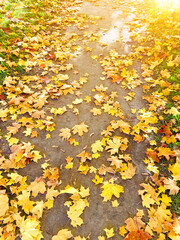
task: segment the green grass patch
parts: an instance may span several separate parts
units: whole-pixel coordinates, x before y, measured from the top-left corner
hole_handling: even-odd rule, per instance
[[[180,194],[175,194],[177,195],[173,195],[171,196],[172,200],[172,211],[176,213],[178,215],[180,215]],[[177,181],[177,184],[180,188],[180,181]]]

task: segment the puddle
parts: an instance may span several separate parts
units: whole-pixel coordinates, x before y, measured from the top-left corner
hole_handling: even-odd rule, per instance
[[[100,38],[99,42],[106,43],[104,44],[109,44],[114,42],[118,40],[119,40],[120,36],[120,26],[117,26],[119,27],[112,26],[109,31]]]
[[[124,24],[124,19],[121,19],[122,11],[116,11],[114,12],[113,12],[110,18],[112,19],[112,25],[109,30],[110,31],[108,31],[103,35],[102,36],[99,41],[106,44],[110,44],[119,40],[120,40],[120,33],[122,28]]]

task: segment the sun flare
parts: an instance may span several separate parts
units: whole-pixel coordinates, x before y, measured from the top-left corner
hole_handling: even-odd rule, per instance
[[[180,9],[180,1],[178,0],[155,0],[160,8],[174,10]]]

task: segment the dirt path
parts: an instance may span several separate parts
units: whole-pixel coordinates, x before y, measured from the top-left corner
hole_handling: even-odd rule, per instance
[[[124,55],[124,59],[131,54],[133,42],[130,38],[131,31],[129,24],[136,20],[136,9],[129,6],[126,0],[123,6],[111,1],[82,1],[77,1],[75,5],[68,6],[69,13],[73,12],[73,17],[78,16],[87,16],[92,20],[75,26],[73,25],[69,26],[64,34],[70,41],[75,38],[74,48],[76,57],[70,59],[65,63],[73,64],[73,69],[68,71],[63,72],[63,74],[68,74],[69,78],[65,83],[69,84],[76,80],[85,78],[85,83],[80,90],[71,95],[67,94],[50,100],[43,110],[49,113],[52,109],[61,108],[65,106],[67,110],[64,114],[55,116],[53,120],[55,124],[55,130],[50,132],[51,138],[47,138],[47,132],[42,131],[38,137],[30,139],[31,143],[35,145],[36,149],[44,156],[38,163],[31,163],[22,169],[18,170],[21,175],[28,176],[28,182],[34,181],[36,177],[42,176],[43,170],[41,165],[47,158],[51,167],[57,167],[60,171],[60,176],[61,184],[56,188],[62,190],[68,185],[79,189],[81,185],[90,189],[90,196],[88,197],[89,207],[86,207],[81,216],[84,222],[80,227],[73,228],[67,215],[68,208],[64,205],[65,201],[70,201],[69,194],[61,194],[55,199],[53,208],[44,212],[42,219],[42,231],[45,240],[50,240],[60,229],[67,228],[71,230],[74,236],[80,235],[93,240],[98,239],[98,236],[105,234],[103,229],[113,227],[117,234],[110,239],[122,239],[118,233],[118,229],[124,222],[127,218],[135,215],[138,208],[142,208],[141,200],[138,194],[139,185],[144,179],[141,174],[145,169],[143,162],[145,155],[146,141],[139,143],[135,142],[130,134],[123,133],[118,130],[114,131],[118,137],[128,139],[128,147],[124,154],[129,154],[132,159],[131,162],[136,168],[136,173],[132,178],[122,179],[118,172],[102,174],[98,175],[104,178],[104,182],[114,179],[115,183],[124,186],[124,192],[118,200],[119,206],[113,208],[111,201],[104,202],[101,195],[103,186],[94,184],[93,180],[95,176],[95,172],[85,174],[79,171],[80,163],[78,156],[82,151],[92,152],[91,145],[97,141],[103,139],[102,133],[110,124],[113,120],[117,121],[121,119],[132,126],[138,122],[137,117],[137,113],[132,113],[132,108],[137,110],[145,108],[145,103],[142,98],[143,94],[142,85],[131,88],[131,81],[129,84],[129,89],[124,87],[120,82],[116,83],[112,83],[112,77],[108,75],[105,63],[111,68],[115,59]],[[71,129],[76,125],[84,122],[88,127],[88,133],[84,133],[81,137],[77,136],[74,138],[80,143],[76,147],[67,141],[63,141],[59,135],[60,129],[65,128]],[[106,100],[103,104],[96,104],[95,99],[96,94],[106,94],[106,97],[114,94],[115,91],[117,96],[112,101],[113,107],[119,106],[120,117],[102,110]],[[111,156],[107,151],[103,151],[99,157],[88,161],[88,167],[92,167],[96,168],[97,174],[102,165],[110,168],[110,163],[106,160]],[[59,41],[61,30],[56,25],[52,25],[49,33],[54,36],[54,42],[55,48],[58,48],[58,41],[56,44],[56,37]],[[137,73],[140,76],[140,64],[138,60],[133,60],[132,65],[128,66],[129,70],[135,69]],[[65,169],[67,156],[73,157],[73,169]],[[99,108],[103,111],[101,115],[95,115],[90,111],[94,108]],[[28,142],[29,138],[19,133],[18,134],[22,141]],[[131,91],[135,94],[131,101],[127,101],[124,97],[130,96]],[[46,77],[51,78],[54,74],[47,72]],[[76,101],[77,98],[81,100],[78,104]],[[139,76],[138,81],[143,81]],[[91,101],[84,100],[88,97]],[[99,91],[98,86],[103,89]],[[39,199],[44,198],[40,195]]]
[[[72,232],[76,235],[81,235],[86,237],[89,235],[92,240],[97,239],[98,236],[104,233],[103,229],[113,227],[117,230],[120,225],[122,225],[127,218],[135,215],[136,209],[142,207],[140,199],[138,195],[139,184],[143,181],[141,174],[144,169],[143,160],[145,156],[146,143],[137,143],[133,141],[131,136],[127,136],[130,142],[127,153],[130,154],[133,162],[137,166],[136,175],[131,179],[127,180],[123,180],[118,176],[116,183],[123,185],[125,190],[120,199],[118,207],[113,208],[110,202],[103,202],[102,200],[100,187],[92,182],[94,175],[89,173],[86,175],[81,174],[77,171],[79,164],[76,155],[83,151],[84,147],[87,146],[86,151],[91,151],[90,147],[96,140],[100,139],[102,130],[106,129],[109,124],[112,120],[117,118],[106,113],[99,116],[95,116],[89,111],[96,105],[92,102],[88,103],[83,102],[77,105],[80,114],[76,116],[72,111],[67,111],[64,115],[55,117],[56,128],[52,133],[51,139],[46,139],[43,133],[38,139],[32,139],[32,143],[35,144],[36,148],[45,154],[51,166],[56,167],[65,166],[66,162],[65,160],[68,155],[74,158],[74,168],[70,170],[62,169],[60,176],[62,182],[61,189],[68,184],[75,187],[82,185],[86,188],[90,187],[89,207],[85,209],[82,217],[84,221],[83,225],[75,229],[70,225],[70,221],[67,216],[67,209],[63,204],[69,197],[60,195],[54,202],[54,207],[43,214],[43,222],[42,226],[44,239],[48,240],[62,228],[72,229]],[[131,113],[131,108],[139,109],[144,107],[144,102],[142,99],[142,90],[141,86],[134,89],[135,97],[131,102],[127,102],[124,98],[129,91],[114,83],[112,84],[109,79],[101,80],[104,76],[102,67],[98,60],[94,60],[91,56],[99,56],[101,59],[107,55],[114,49],[120,54],[129,54],[131,51],[131,41],[129,37],[130,32],[127,23],[134,20],[135,15],[131,8],[131,13],[127,14],[122,11],[125,6],[122,7],[115,4],[106,3],[106,1],[101,1],[97,2],[84,2],[81,7],[77,7],[76,13],[87,14],[101,17],[96,24],[87,24],[87,31],[101,35],[99,41],[89,41],[83,40],[83,35],[78,43],[81,48],[79,56],[68,61],[74,65],[73,71],[68,71],[71,81],[83,76],[88,72],[88,82],[82,87],[80,99],[86,96],[93,97],[95,93],[91,90],[102,84],[108,88],[107,93],[109,94],[113,91],[117,92],[118,96],[116,100],[119,102],[126,121],[132,125],[137,122],[136,115]],[[59,134],[60,129],[66,127],[71,128],[75,125],[84,122],[89,126],[89,133],[83,135],[79,140],[79,146],[74,146],[65,141],[61,141]],[[31,163],[24,169],[20,171],[24,175],[28,175],[30,181],[41,175],[42,171],[39,165]],[[67,95],[51,101],[48,106],[56,108],[71,104],[77,97],[73,95]],[[97,168],[103,164],[107,165],[107,153],[103,153],[100,158],[92,160],[91,165]],[[80,30],[74,26],[67,29],[68,34],[77,33],[81,35],[84,30]],[[83,51],[85,45],[94,49],[90,52]],[[132,67],[139,72],[139,65],[137,61]],[[111,174],[106,174],[105,179],[107,180],[111,178]],[[118,234],[111,239],[121,239]],[[105,43],[103,47],[99,42]],[[72,72],[77,71],[77,75]]]

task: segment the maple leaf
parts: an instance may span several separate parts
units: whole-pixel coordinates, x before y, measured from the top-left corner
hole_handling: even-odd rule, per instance
[[[172,173],[173,179],[176,180],[180,180],[180,173],[179,175],[180,169],[180,161],[178,162],[174,163],[176,164],[170,165],[168,171],[169,169]]]
[[[60,230],[57,234],[58,235],[53,236],[52,239],[53,240],[66,240],[72,238],[70,237],[74,237],[73,236],[70,230],[66,229],[64,229]]]
[[[79,172],[80,170],[80,173],[86,175],[87,174],[89,170],[89,166],[86,164],[87,165],[83,165],[81,162],[80,165],[78,169]]]
[[[111,154],[111,155],[117,153],[118,153],[119,149],[120,148],[122,143],[121,138],[122,137],[114,136],[112,140],[111,139],[107,141],[108,147],[107,145],[105,149],[109,151]]]
[[[167,114],[173,114],[171,115],[176,116],[180,115],[180,113],[177,108],[173,107],[170,107],[172,108],[164,112]]]
[[[33,118],[38,118],[36,119],[43,118],[45,117],[45,111],[41,110],[42,111],[36,110],[34,110],[31,115]]]
[[[122,168],[121,175],[123,180],[124,179],[130,179],[134,176],[136,171],[136,167],[134,166],[133,165],[133,164],[128,162],[126,166],[127,166],[127,169],[125,166],[125,169]]]
[[[124,79],[122,78],[124,77],[120,76],[113,75],[109,77],[111,77],[111,82],[114,83],[120,84],[120,82]]]
[[[37,201],[33,207],[33,209],[31,211],[33,216],[36,216],[38,219],[42,217],[43,212],[45,205],[43,201]]]
[[[71,136],[70,129],[68,128],[64,128],[60,129],[60,133],[59,136],[62,137],[62,140],[68,140]]]
[[[101,109],[95,108],[91,109],[90,112],[92,112],[94,116],[99,115],[101,115],[102,114]]]
[[[123,167],[123,164],[122,160],[118,159],[118,157],[116,156],[112,156],[106,160],[111,162],[111,166],[113,166],[113,165],[118,169],[122,167]]]
[[[84,122],[78,125],[76,125],[71,129],[73,130],[73,134],[77,134],[76,133],[80,136],[82,136],[84,133],[85,131],[85,133],[88,132],[88,127],[87,124],[86,126]]]
[[[167,160],[169,160],[171,155],[174,155],[174,152],[169,148],[163,147],[159,147],[158,149],[159,153],[158,151],[158,156],[162,156],[166,157]]]
[[[101,134],[102,135],[106,136],[104,137],[111,136],[112,136],[112,132],[114,131],[112,127],[110,126],[108,126],[107,129],[102,131]]]
[[[172,179],[163,178],[165,179],[163,180],[164,186],[165,188],[170,190],[169,194],[172,195],[177,194],[178,193],[180,189],[177,185],[177,182]]]
[[[86,199],[78,199],[73,201],[73,205],[71,206],[70,207],[68,211],[67,212],[68,216],[71,220],[71,224],[74,228],[75,227],[79,226],[83,224],[83,222],[82,218],[79,217],[83,212],[85,208],[85,207],[89,206],[89,205]]]
[[[124,190],[123,186],[117,184],[111,183],[107,183],[107,182],[100,188],[103,188],[103,192],[102,190],[101,196],[105,199],[102,201],[106,201],[105,202],[109,200],[111,200],[111,199],[113,195],[118,198],[120,197],[120,193],[123,193],[124,191]]]
[[[84,198],[90,195],[89,190],[89,188],[85,189],[82,185],[79,192],[79,194],[80,194],[82,198]]]
[[[149,69],[144,69],[144,73],[143,71],[141,75],[144,77],[148,77],[153,75],[153,71]]]
[[[133,231],[128,234],[124,240],[147,240],[152,238],[150,235],[142,230],[137,230],[139,231]]]
[[[21,124],[16,123],[18,122],[14,122],[13,121],[12,126],[8,126],[7,129],[9,133],[14,135],[15,134],[16,134],[21,126]]]
[[[145,224],[141,219],[141,217],[135,216],[134,218],[130,218],[126,219],[125,224],[126,222],[126,228],[129,232],[136,231],[137,231],[145,226]]]
[[[33,219],[29,219],[23,220],[22,221],[19,227],[20,227],[20,231],[22,236],[21,237],[22,240],[39,240],[43,238],[43,237],[40,230],[40,222],[38,220],[31,218]]]
[[[119,234],[124,237],[127,232],[126,228],[125,230],[125,225],[124,225],[120,227],[119,228]]]
[[[93,153],[97,153],[98,151],[102,152],[103,150],[103,144],[100,140],[96,140],[96,142],[91,145],[92,151]]]
[[[46,198],[47,199],[51,199],[52,200],[60,194],[59,191],[54,189],[56,187],[54,186],[52,187],[47,189]]]
[[[163,78],[167,79],[171,76],[168,70],[166,69],[162,70],[160,72]]]
[[[39,98],[37,99],[35,99],[34,102],[35,102],[34,105],[35,108],[39,108],[39,109],[43,107],[47,102],[46,99],[47,101],[48,96],[45,95],[45,93],[43,93],[37,97]]]
[[[92,159],[91,154],[84,151],[82,152],[76,156],[81,158],[81,161],[82,163],[86,161],[87,160],[91,160]]]
[[[32,182],[31,183],[28,187],[27,189],[28,191],[32,191],[32,196],[36,197],[38,194],[39,193],[43,194],[46,190],[46,185],[41,177],[39,178],[37,178]]]
[[[114,229],[113,228],[109,229],[105,228],[104,230],[106,233],[107,238],[110,238],[114,236]]]
[[[18,205],[20,205],[22,207],[26,214],[30,214],[29,213],[33,208],[33,206],[34,202],[29,200],[30,196],[30,192],[26,190],[24,190],[21,192],[23,193],[17,196],[18,201]]]
[[[96,174],[94,179],[92,180],[96,185],[102,183],[103,182],[103,178],[100,177]]]
[[[157,231],[155,232],[160,233],[162,232],[162,228],[164,225],[164,223],[171,223],[172,221],[172,215],[170,211],[164,203],[163,203],[156,209],[153,207],[152,207],[148,210],[149,216],[151,216],[149,223],[149,225],[153,231]]]
[[[161,130],[158,131],[161,133],[165,133],[166,137],[169,137],[172,133],[170,129],[170,126],[168,125],[163,125],[162,127],[161,125]]]
[[[156,202],[155,201],[151,196],[151,194],[144,194],[146,195],[141,195],[143,203],[142,201],[142,203],[144,207],[148,208],[152,207],[150,206],[152,205]]]
[[[100,175],[105,175],[106,173],[107,172],[113,174],[115,174],[115,172],[111,167],[107,167],[103,164],[102,164],[99,169],[99,171],[98,171]]]
[[[122,120],[120,120],[117,122],[119,126],[121,131],[127,134],[129,134],[131,129],[131,128],[130,124]]]
[[[6,196],[5,191],[1,190],[0,193],[0,202],[1,206],[0,211],[0,217],[4,216],[9,208],[9,199],[7,195]]]

